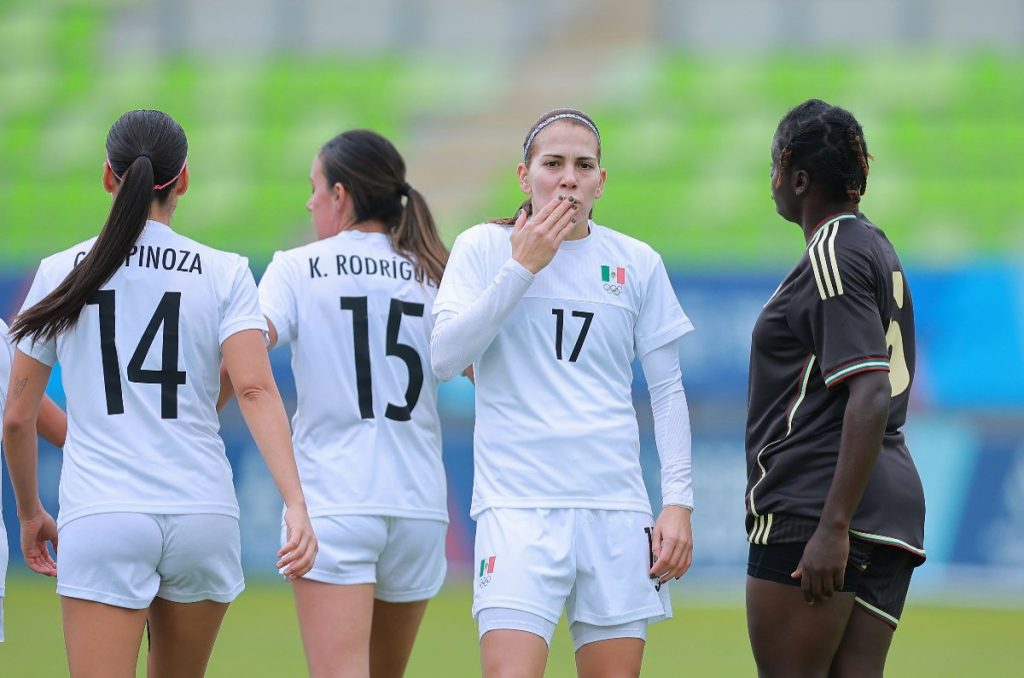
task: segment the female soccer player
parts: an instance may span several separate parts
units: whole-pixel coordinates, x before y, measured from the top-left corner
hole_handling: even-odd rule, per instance
[[[588,219],[605,182],[599,131],[591,119],[580,111],[562,108],[543,115],[528,132],[518,170],[519,186],[528,196],[514,219],[478,225],[459,235],[434,306],[433,369],[441,379],[449,379],[472,363],[476,377],[475,473],[472,515],[477,521],[476,558],[479,562],[473,611],[479,626],[484,676],[541,676],[556,622],[566,608],[580,675],[638,675],[648,623],[671,615],[667,583],[688,569],[692,554],[689,422],[679,365],[678,340],[693,328],[674,295],[661,258],[648,246]],[[664,509],[654,522],[639,463],[638,425],[631,398],[632,361],[639,356],[649,385],[662,473]]]
[[[264,343],[265,322],[259,309],[256,287],[244,258],[209,248],[170,229],[172,213],[189,184],[186,135],[174,120],[159,111],[130,111],[116,120],[107,137],[103,185],[114,196],[110,214],[98,237],[44,259],[10,335],[17,343],[4,422],[4,435],[21,526],[21,543],[27,564],[36,572],[57,577],[70,670],[73,676],[134,676],[142,631],[148,617],[150,633],[149,675],[202,676],[227,605],[243,589],[237,504],[215,410],[222,356],[239,396],[242,412],[287,506],[288,542],[279,553],[278,567],[291,578],[302,576],[313,563],[316,547],[294,461],[284,409],[271,373]],[[60,360],[70,416],[60,487],[60,513],[57,525],[41,505],[37,489],[36,413],[53,364]],[[56,548],[60,536],[59,574],[46,542]]]
[[[67,424],[65,413],[49,398],[44,396],[41,404],[37,422],[38,431],[43,437],[57,447],[62,447],[66,436]],[[9,342],[7,324],[0,319],[0,418],[2,415],[7,395],[12,357],[12,348]],[[2,510],[0,510],[0,642],[4,642],[4,627],[3,600],[5,592],[5,580],[8,562],[8,550],[7,535],[2,516]]]
[[[259,285],[260,300],[270,328],[270,346],[291,343],[298,402],[294,421],[294,443],[302,482],[321,547],[313,569],[293,586],[307,662],[312,676],[402,676],[428,600],[437,593],[445,577],[446,488],[436,396],[437,382],[429,368],[431,308],[448,256],[423,196],[405,181],[405,162],[386,138],[367,130],[353,130],[329,140],[313,158],[310,176],[312,194],[307,203],[318,241],[276,254]]]
[[[812,99],[792,109],[779,124],[772,145],[772,196],[781,217],[800,226],[808,248],[763,309],[753,329],[746,453],[748,473],[746,525],[750,544],[747,586],[748,629],[755,658],[761,676],[881,676],[890,642],[903,607],[913,569],[923,561],[924,498],[921,483],[902,434],[914,370],[914,319],[912,302],[901,264],[886,235],[859,212],[860,197],[866,192],[869,156],[861,124],[847,110]]]

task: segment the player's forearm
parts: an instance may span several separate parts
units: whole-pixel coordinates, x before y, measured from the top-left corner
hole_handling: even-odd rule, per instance
[[[248,386],[237,392],[239,407],[256,444],[267,466],[272,478],[286,505],[304,502],[293,451],[290,431],[284,406],[275,384],[269,384]]]
[[[42,509],[38,489],[38,445],[34,426],[20,422],[10,422],[5,417],[4,424],[4,445],[9,474],[15,495],[18,515],[21,520],[33,517]]]
[[[682,383],[677,340],[649,352],[640,359],[648,384],[654,423],[655,439],[661,465],[662,505],[677,505],[693,509],[691,439],[690,422],[686,398]]]
[[[470,365],[476,362],[493,341],[505,320],[518,303],[534,279],[534,275],[510,258],[502,267],[494,279],[473,303],[460,312],[441,312],[438,316],[431,334],[431,366],[436,376],[444,382],[460,374]]]
[[[49,398],[44,396],[37,419],[37,426],[38,434],[56,447],[62,448],[65,444],[67,433],[67,415]]]
[[[840,448],[835,473],[824,506],[819,525],[842,531],[847,531],[868,483],[880,450],[888,417],[891,391],[887,372],[868,372],[851,378],[848,383],[849,395],[844,415]]]

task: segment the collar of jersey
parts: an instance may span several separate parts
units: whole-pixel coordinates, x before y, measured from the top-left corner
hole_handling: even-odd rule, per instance
[[[588,220],[589,231],[588,235],[583,238],[575,240],[563,240],[559,247],[561,249],[577,249],[586,246],[595,239],[595,237],[597,230],[596,225],[592,220]]]
[[[170,226],[161,222],[153,220],[147,220],[145,227],[145,231],[171,231]]]
[[[854,218],[856,218],[856,213],[842,213],[830,216],[824,219],[815,226],[811,233],[811,237],[822,227],[838,221]]]

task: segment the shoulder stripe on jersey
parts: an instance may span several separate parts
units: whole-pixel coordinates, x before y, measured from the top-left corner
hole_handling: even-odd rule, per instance
[[[890,365],[888,359],[869,359],[856,362],[838,369],[823,379],[826,386],[830,386],[839,381],[856,373],[866,371],[890,371]]]
[[[850,534],[867,541],[900,548],[909,552],[922,558],[926,558],[926,552],[922,549],[916,548],[901,540],[891,537],[867,533],[850,529]]]
[[[807,248],[808,255],[820,297],[823,300],[844,294],[838,262],[835,252],[835,242],[841,221],[856,218],[851,214],[845,214],[837,217],[819,227],[812,237]]]
[[[766,478],[766,469],[762,462],[762,456],[768,449],[784,441],[790,434],[792,430],[792,423],[798,408],[805,398],[809,381],[816,358],[812,353],[808,358],[798,383],[798,392],[787,418],[787,429],[785,434],[780,438],[765,445],[758,453],[756,459],[761,475],[759,479],[750,490],[748,500],[751,513],[754,517],[759,517],[755,507],[754,496],[757,486]]]
[[[899,619],[868,603],[859,597],[855,597],[855,602],[859,604],[865,608],[865,611],[877,617],[894,628],[898,626]]]

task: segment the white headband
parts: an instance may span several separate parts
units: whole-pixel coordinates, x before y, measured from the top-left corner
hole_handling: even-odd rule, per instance
[[[528,160],[530,149],[535,138],[539,132],[552,123],[564,119],[573,119],[582,123],[594,133],[600,144],[600,135],[595,125],[585,118],[575,113],[560,113],[544,120],[532,131],[524,145],[524,163]]]

